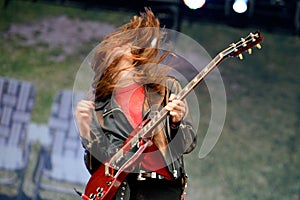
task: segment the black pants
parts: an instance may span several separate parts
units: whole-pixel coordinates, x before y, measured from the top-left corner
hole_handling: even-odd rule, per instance
[[[137,180],[135,175],[134,177],[132,177],[128,178],[128,182],[130,190],[130,200],[179,200],[181,199],[182,189],[182,180],[179,178],[178,180],[170,181],[162,179],[155,179],[149,178],[145,180],[141,181]]]

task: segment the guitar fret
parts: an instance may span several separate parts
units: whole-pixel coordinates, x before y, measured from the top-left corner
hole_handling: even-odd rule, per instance
[[[146,135],[146,131],[147,133],[150,128],[150,123],[149,123],[144,127],[145,129],[145,133]]]
[[[136,136],[134,136],[130,142],[131,143],[131,147],[134,147],[138,142],[138,137]],[[137,135],[139,135],[138,133]]]
[[[158,111],[156,118],[160,118],[161,117],[161,113],[159,112]]]
[[[185,97],[193,88],[197,86],[200,81],[204,79],[204,78],[208,73],[210,71],[222,60],[223,56],[223,54],[221,54],[217,56],[199,73],[190,83],[189,83],[186,85],[178,95],[181,100],[185,98]]]
[[[139,134],[137,134],[139,138],[144,136],[145,132],[145,131],[146,130],[142,129],[137,133]]]
[[[153,123],[152,119],[149,123],[150,128],[152,125],[153,127]]]

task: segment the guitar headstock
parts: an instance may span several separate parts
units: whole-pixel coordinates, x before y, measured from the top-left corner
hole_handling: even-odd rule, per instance
[[[240,59],[242,59],[242,53],[247,50],[250,55],[252,52],[252,47],[255,46],[259,49],[261,48],[260,42],[262,41],[262,37],[263,38],[261,33],[257,31],[258,32],[251,33],[246,37],[245,38],[241,38],[241,40],[235,43],[233,43],[228,46],[231,46],[220,53],[225,57],[229,57],[228,56],[234,57],[239,56]]]

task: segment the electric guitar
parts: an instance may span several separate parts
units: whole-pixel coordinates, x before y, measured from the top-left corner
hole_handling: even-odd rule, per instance
[[[152,145],[152,141],[148,139],[148,141],[140,138],[147,138],[146,136],[153,131],[156,126],[168,115],[168,111],[163,107],[150,121],[150,119],[142,123],[143,124],[133,131],[120,150],[111,158],[98,168],[96,172],[90,178],[86,186],[84,194],[76,191],[84,200],[111,200],[119,190],[124,190],[126,182],[125,181],[126,177],[134,167],[140,156],[144,152],[147,147]],[[252,51],[251,48],[255,46],[260,49],[261,48],[260,43],[262,40],[262,36],[260,32],[254,32],[256,33],[251,33],[246,37],[235,43],[230,44],[229,47],[222,51],[198,74],[187,84],[177,96],[177,99],[182,100],[221,62],[226,58],[239,56],[242,60],[242,52],[247,51],[250,55]]]

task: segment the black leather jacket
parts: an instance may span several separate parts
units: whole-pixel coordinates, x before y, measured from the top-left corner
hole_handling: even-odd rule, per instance
[[[100,164],[105,162],[109,158],[117,152],[133,129],[122,111],[116,102],[116,100],[112,97],[102,102],[95,102],[95,110],[93,120],[91,127],[92,136],[96,135],[95,140],[92,144],[88,144],[87,140],[83,140],[83,144],[86,151],[85,158],[85,163],[88,169],[91,174],[98,168]],[[184,172],[183,155],[192,151],[196,145],[196,134],[192,126],[189,115],[187,115],[175,129],[170,126],[170,120],[168,116],[164,121],[165,126],[163,131],[168,143],[167,153],[163,157],[169,171],[176,180]],[[180,83],[172,78],[168,78],[166,81],[166,85],[165,96],[152,91],[149,87],[145,86],[146,97],[144,103],[143,115],[145,119],[150,118],[153,112],[151,112],[159,109],[166,104],[171,93],[177,94],[181,89]]]

